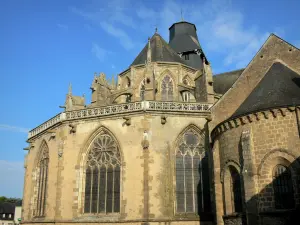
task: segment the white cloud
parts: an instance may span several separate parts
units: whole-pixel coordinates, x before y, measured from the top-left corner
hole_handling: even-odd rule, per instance
[[[57,27],[60,29],[65,31],[68,30],[68,26],[64,24],[59,24],[61,23],[57,24]]]
[[[125,49],[128,50],[132,49],[134,47],[134,43],[130,37],[128,36],[126,32],[125,32],[121,29],[114,26],[113,25],[106,22],[101,22],[100,25],[107,33],[119,39],[120,42]]]
[[[19,161],[12,161],[0,160],[0,174],[1,180],[0,191],[1,195],[8,197],[22,197],[23,192],[24,176],[24,163]]]
[[[92,48],[91,50],[92,52],[101,62],[104,61],[105,57],[107,57],[107,56],[110,52],[100,47],[98,44],[94,43],[92,44]]]
[[[15,132],[28,133],[30,129],[25,128],[21,127],[13,126],[5,124],[0,124],[0,131],[1,129],[4,130],[11,131]]]
[[[156,12],[144,6],[140,6],[137,11],[137,16],[145,22],[154,17],[159,23],[158,27],[162,29],[158,30],[167,40],[168,34],[168,29],[171,24],[180,20],[181,8],[183,9],[183,14],[184,20],[189,21],[195,24],[197,28],[197,32],[199,36],[200,43],[209,59],[214,63],[214,58],[210,58],[210,55],[216,56],[223,59],[222,65],[225,67],[231,67],[236,68],[245,67],[266,40],[270,32],[263,32],[254,24],[246,26],[245,19],[243,13],[238,9],[233,7],[230,0],[214,0],[210,1],[201,1],[193,2],[192,5],[187,6],[175,1],[165,1],[160,10]],[[284,34],[284,29],[277,27],[275,31],[280,34]]]
[[[270,32],[264,30],[257,24],[245,23],[246,18],[242,11],[234,6],[230,0],[210,0],[204,1],[198,0],[188,4],[184,5],[179,0],[175,1],[167,0],[160,3],[158,8],[154,8],[152,4],[145,2],[130,0],[114,0],[105,5],[94,4],[89,10],[83,9],[72,8],[73,12],[90,21],[97,23],[108,34],[118,39],[121,45],[127,50],[136,51],[138,38],[153,35],[155,27],[158,27],[158,31],[168,42],[168,29],[173,23],[181,20],[181,11],[183,11],[184,20],[192,22],[196,25],[200,42],[209,60],[219,68],[226,67],[233,69],[246,66],[265,41]],[[275,27],[272,31],[282,37],[285,33],[284,29],[280,27]],[[141,33],[137,38],[136,33]],[[145,45],[147,40],[143,40]],[[223,61],[213,61],[217,59]]]
[[[131,16],[125,13],[124,5],[126,5],[124,0],[113,0],[108,3],[105,7],[103,5],[93,5],[94,9],[92,10],[82,10],[72,6],[71,11],[74,13],[81,16],[86,19],[97,24],[108,34],[113,36],[118,39],[121,45],[127,50],[131,50],[134,46],[134,42],[125,30],[119,26],[122,25],[128,28],[135,28],[136,24]]]

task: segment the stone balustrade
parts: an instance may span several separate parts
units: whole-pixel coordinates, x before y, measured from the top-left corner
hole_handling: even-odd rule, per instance
[[[131,113],[129,112],[148,111],[175,112],[195,113],[208,112],[213,104],[201,103],[173,102],[149,101],[141,101],[143,102],[138,102],[119,104],[101,107],[92,108],[88,108],[79,110],[69,111],[63,112],[50,119],[37,127],[29,131],[28,138],[31,138],[38,134],[55,125],[63,121],[68,121],[72,120],[89,118],[113,115]]]

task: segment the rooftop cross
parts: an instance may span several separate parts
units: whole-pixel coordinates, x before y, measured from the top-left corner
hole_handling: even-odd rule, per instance
[[[181,9],[181,20],[184,21],[182,7]]]

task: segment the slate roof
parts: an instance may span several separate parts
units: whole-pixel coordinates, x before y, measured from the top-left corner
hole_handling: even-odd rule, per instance
[[[167,43],[158,33],[155,33],[150,40],[151,54],[151,61],[154,62],[159,62],[157,61],[166,62],[172,62],[181,63],[186,65],[186,62],[178,56],[178,55]],[[131,65],[132,66],[141,64],[145,64],[145,62],[147,59],[148,42],[143,49],[135,59]]]
[[[177,35],[170,41],[169,45],[177,52],[185,52],[192,51],[196,49],[202,49],[197,39],[191,35],[185,34],[180,34],[182,35]]]
[[[15,204],[7,202],[1,202],[0,205],[0,214],[14,214],[15,208]]]
[[[232,117],[236,117],[253,112],[265,110],[272,108],[284,107],[287,106],[300,105],[300,74],[298,74],[279,62],[274,63],[266,74],[252,92],[240,106],[232,116]]]
[[[218,74],[213,76],[213,86],[215,93],[220,94],[225,94],[232,86],[237,79],[242,73],[245,70],[243,69],[239,69],[241,70],[237,70],[229,72]]]
[[[198,40],[197,34],[196,31],[196,26],[193,24],[186,21],[182,21],[180,22],[175,23],[169,28],[170,32],[170,39],[169,44],[177,53],[182,52],[194,51],[196,49],[202,49]],[[174,33],[172,36],[172,31],[174,31]]]

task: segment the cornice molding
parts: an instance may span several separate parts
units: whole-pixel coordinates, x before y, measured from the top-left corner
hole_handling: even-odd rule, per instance
[[[251,123],[262,120],[267,120],[271,118],[276,118],[280,116],[285,117],[287,113],[295,111],[296,107],[299,109],[300,105],[295,107],[287,107],[275,108],[257,112],[250,113],[239,117],[231,118],[221,123],[215,127],[211,133],[212,140],[213,140],[218,136],[228,130]]]

